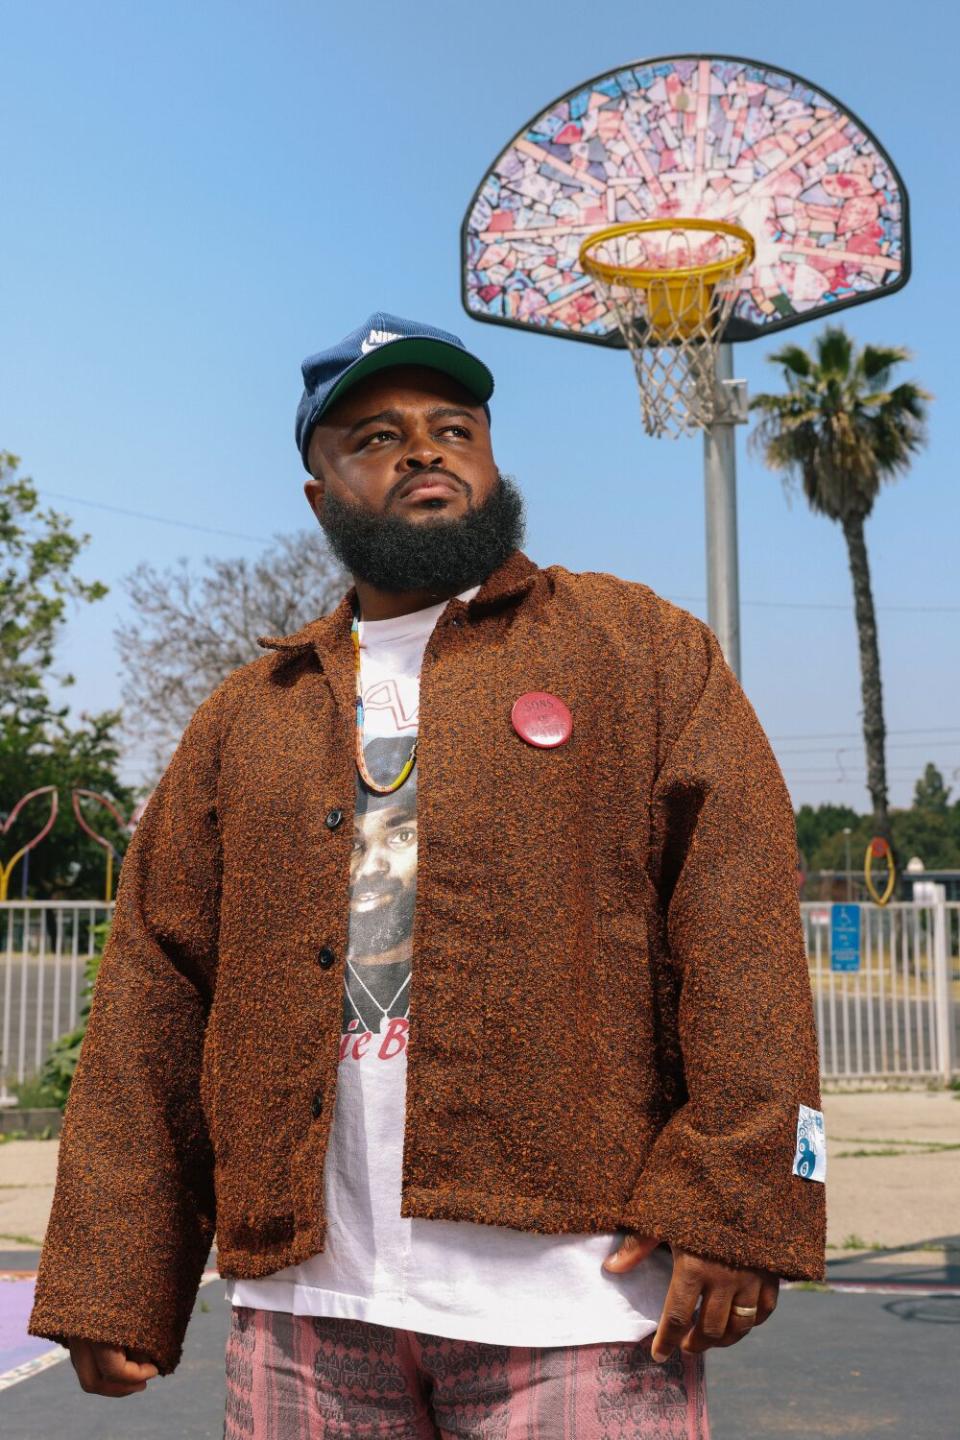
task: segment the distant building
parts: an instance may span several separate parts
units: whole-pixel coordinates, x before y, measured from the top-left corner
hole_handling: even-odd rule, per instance
[[[909,870],[900,877],[898,888],[898,898],[909,900],[914,898],[914,886],[932,882],[945,886],[945,898],[947,902],[960,900],[960,869],[926,870]],[[922,890],[916,898],[921,899],[923,894]]]
[[[846,899],[861,902],[869,901],[862,869],[851,871],[849,893],[846,872],[842,869],[807,872],[800,890],[800,900],[842,901]],[[930,870],[909,865],[898,874],[893,899],[904,901],[917,900],[929,903],[930,892],[924,893],[924,887],[932,882],[945,887],[945,901],[960,901],[960,869]],[[881,891],[886,880],[885,866],[878,877]],[[919,886],[919,894],[914,895],[914,888]]]

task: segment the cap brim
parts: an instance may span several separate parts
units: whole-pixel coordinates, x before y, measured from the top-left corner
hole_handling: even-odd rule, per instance
[[[419,365],[446,373],[460,383],[483,405],[489,400],[494,388],[493,376],[487,367],[472,354],[444,341],[428,337],[404,337],[379,346],[350,366],[329,394],[313,418],[313,424],[340,398],[360,381],[373,373],[400,365]]]

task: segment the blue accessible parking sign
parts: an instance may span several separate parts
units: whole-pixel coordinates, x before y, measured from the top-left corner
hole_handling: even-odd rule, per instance
[[[831,907],[830,949],[831,955],[831,971],[857,973],[860,969],[861,909],[859,904],[845,903],[834,903]]]

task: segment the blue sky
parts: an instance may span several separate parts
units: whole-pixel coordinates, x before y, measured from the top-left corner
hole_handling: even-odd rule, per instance
[[[55,503],[93,536],[80,568],[112,586],[109,599],[71,619],[61,659],[76,672],[75,709],[101,709],[120,701],[113,628],[123,608],[122,578],[138,562],[259,552],[259,543],[110,513],[80,499],[263,539],[310,524],[292,432],[301,360],[381,308],[453,328],[491,365],[497,379],[493,430],[499,464],[520,481],[529,502],[528,552],[538,561],[637,579],[706,617],[701,441],[657,441],[646,437],[626,356],[475,323],[460,310],[458,229],[481,174],[518,127],[549,100],[595,73],[641,57],[691,51],[742,54],[793,70],[842,99],[883,141],[911,192],[915,275],[903,291],[842,317],[857,340],[908,344],[916,356],[910,371],[935,393],[929,446],[907,477],[884,490],[867,528],[878,611],[893,804],[908,804],[922,764],[933,759],[960,793],[956,463],[960,433],[953,378],[956,282],[945,266],[956,228],[958,114],[947,63],[959,29],[951,11],[929,0],[795,9],[737,0],[723,7],[692,0],[678,10],[611,0],[589,26],[583,4],[488,1],[474,8],[428,0],[327,7],[307,0],[52,4],[0,4],[4,51],[0,146],[4,223],[0,235],[0,447],[15,451],[42,491],[79,498]],[[844,801],[866,810],[857,649],[845,548],[838,528],[785,500],[780,481],[747,454],[740,430],[738,460],[743,683],[775,747],[795,802]],[[770,339],[735,349],[736,369],[754,391],[777,385]],[[130,754],[126,773],[136,779],[141,756]],[[809,344],[813,326],[791,332]]]

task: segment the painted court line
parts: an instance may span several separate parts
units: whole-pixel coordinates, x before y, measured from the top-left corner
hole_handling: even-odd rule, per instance
[[[889,1295],[934,1296],[960,1296],[960,1287],[946,1282],[930,1281],[926,1282],[866,1281],[829,1281],[823,1282],[819,1288],[839,1293]],[[794,1282],[784,1281],[781,1288],[785,1290],[796,1288],[804,1288],[808,1282]]]
[[[69,1352],[58,1345],[0,1375],[0,1392],[45,1370],[69,1358]]]
[[[69,1351],[60,1345],[25,1336],[25,1320],[22,1339],[41,1345],[46,1345],[50,1347],[0,1373],[0,1392],[16,1384],[34,1377],[55,1365],[69,1359]],[[0,1281],[29,1285],[31,1304],[35,1272],[13,1271],[0,1271]],[[216,1270],[203,1271],[200,1283],[201,1287],[220,1277]]]

